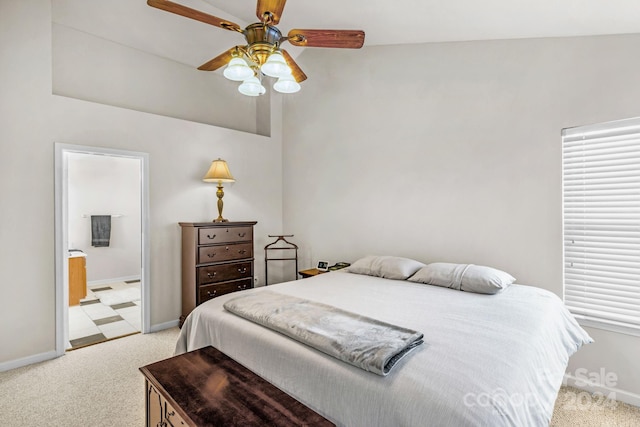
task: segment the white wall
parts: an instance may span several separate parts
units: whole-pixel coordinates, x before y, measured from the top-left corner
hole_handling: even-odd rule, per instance
[[[232,84],[218,73],[200,71],[192,67],[147,53],[62,25],[54,23],[52,27],[52,41],[53,93],[89,101],[225,127],[257,134],[257,104],[255,98],[237,95],[237,84]],[[269,136],[268,127],[258,133]]]
[[[53,172],[53,146],[50,131],[51,90],[50,75],[50,30],[49,1],[42,0],[20,2],[0,1],[0,26],[2,33],[0,40],[0,143],[0,192],[1,196],[0,221],[0,284],[0,299],[2,306],[0,313],[0,362],[54,350],[54,297]]]
[[[301,92],[284,100],[284,224],[287,231],[296,234],[310,267],[318,258],[351,261],[367,254],[388,254],[414,258],[426,262],[444,261],[490,265],[510,272],[520,283],[541,287],[562,296],[561,128],[640,115],[640,82],[638,78],[640,34],[627,36],[424,44],[365,48],[359,51],[307,49],[299,60],[301,67],[310,72]],[[618,387],[640,396],[640,371],[637,366],[640,338],[590,330],[599,341],[584,348],[570,361],[569,372],[581,366],[597,373],[602,366],[620,376]]]
[[[68,236],[69,248],[79,249],[86,253],[87,281],[104,283],[107,281],[130,280],[141,275],[141,163],[139,159],[79,153],[67,153],[68,175]],[[108,247],[92,247],[91,215],[112,215],[111,224],[110,243]]]
[[[180,221],[209,221],[216,216],[215,187],[200,180],[214,158],[221,157],[227,160],[237,182],[225,189],[225,217],[234,220],[257,220],[255,248],[260,248],[268,242],[267,234],[280,233],[282,228],[282,191],[281,115],[275,100],[272,106],[271,138],[203,124],[52,95],[51,74],[51,15],[49,0],[26,0],[18,2],[0,1],[0,132],[0,242],[0,299],[3,303],[0,313],[0,369],[38,360],[55,352],[54,177],[54,142],[83,145],[149,153],[151,270],[151,327],[176,320],[180,314]],[[256,269],[260,276],[263,254],[256,249]]]

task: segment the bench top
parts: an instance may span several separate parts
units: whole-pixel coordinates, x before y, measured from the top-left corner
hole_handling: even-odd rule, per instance
[[[140,370],[145,376],[174,408],[186,422],[193,426],[319,426],[335,426],[331,422],[216,349],[210,346],[144,366]]]

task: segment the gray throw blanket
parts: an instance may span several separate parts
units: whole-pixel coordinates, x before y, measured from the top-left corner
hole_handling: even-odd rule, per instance
[[[384,376],[388,374],[397,361],[414,348],[422,343],[423,334],[412,330],[396,326],[324,304],[270,291],[261,291],[233,298],[224,304],[225,309],[237,315],[281,333],[336,358],[362,369]]]

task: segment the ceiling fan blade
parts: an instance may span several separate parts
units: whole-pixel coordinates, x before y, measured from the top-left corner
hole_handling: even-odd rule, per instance
[[[198,67],[198,70],[207,71],[214,71],[227,64],[232,58],[234,52],[241,46],[237,46],[231,48],[223,53],[214,58]]]
[[[265,13],[269,13],[270,15],[267,23],[274,25],[278,24],[286,2],[286,0],[258,0],[257,5],[256,14],[258,18],[261,22],[265,22]]]
[[[288,66],[291,68],[294,79],[299,83],[307,79],[306,75],[292,58],[289,53],[284,50],[281,50],[282,55],[283,55]]]
[[[365,35],[364,31],[358,30],[327,30],[305,29],[293,29],[288,34],[288,41],[295,46],[308,47],[346,48],[360,48],[363,46]]]
[[[150,6],[173,13],[221,28],[242,33],[243,29],[237,24],[205,13],[173,2],[168,0],[148,0],[147,3]]]

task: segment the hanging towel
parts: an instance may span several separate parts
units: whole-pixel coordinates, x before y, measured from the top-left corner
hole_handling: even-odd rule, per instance
[[[109,247],[110,242],[111,222],[111,215],[92,215],[91,217],[92,239],[91,243],[93,247]]]

